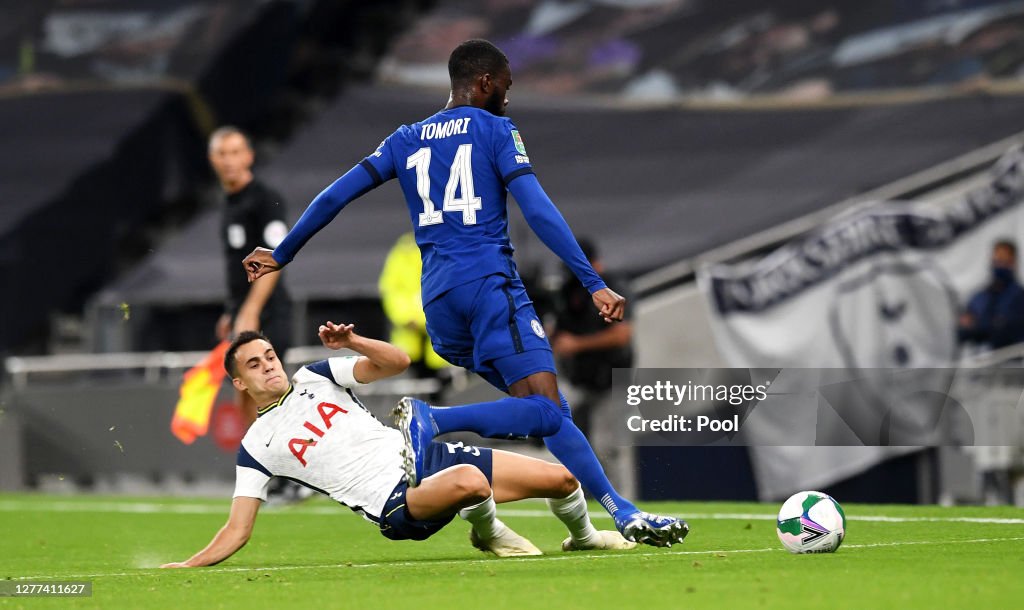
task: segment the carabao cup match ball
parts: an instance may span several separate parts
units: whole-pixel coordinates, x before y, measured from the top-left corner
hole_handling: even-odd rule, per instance
[[[782,505],[777,522],[777,534],[784,547],[792,553],[827,553],[836,551],[844,540],[846,525],[845,514],[839,503],[827,494],[813,491],[802,491],[793,495]]]

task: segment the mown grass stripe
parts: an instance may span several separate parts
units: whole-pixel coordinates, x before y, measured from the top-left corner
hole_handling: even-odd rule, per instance
[[[360,569],[410,567],[427,567],[453,565],[472,565],[499,562],[504,563],[563,561],[582,559],[590,560],[607,559],[631,559],[631,551],[611,553],[607,552],[599,554],[583,553],[516,558],[459,559],[358,563],[346,563],[257,567],[202,567],[202,573],[277,572],[300,570],[337,569]],[[1024,536],[1016,537],[934,541],[899,541],[880,543],[854,544],[844,544],[842,549],[866,549],[884,547],[935,545],[956,545],[1024,541]],[[76,580],[98,578],[136,577],[166,575],[166,571],[155,568],[145,568],[132,572],[115,572],[67,575],[56,574],[10,577],[10,581],[41,580]],[[679,556],[742,554],[757,553],[787,553],[780,546],[750,549],[722,549],[683,551],[677,550],[666,550],[660,553],[632,554],[632,558],[643,556],[646,560],[671,558]]]
[[[48,501],[30,500],[0,500],[0,512],[58,512],[154,514],[227,514],[229,502],[226,498],[223,504],[196,504],[122,501],[114,502],[81,502],[61,500]],[[899,523],[930,522],[1024,525],[1024,518],[964,517],[909,517],[878,515],[848,515],[848,519],[854,521]],[[335,516],[350,514],[341,508],[333,506],[272,506],[261,513],[273,515],[320,515]],[[768,513],[686,513],[679,516],[688,520],[775,520],[777,515]],[[499,514],[504,517],[537,518],[551,518],[552,514],[546,510],[499,508]],[[602,512],[595,512],[590,515],[592,519],[610,519],[609,514]]]

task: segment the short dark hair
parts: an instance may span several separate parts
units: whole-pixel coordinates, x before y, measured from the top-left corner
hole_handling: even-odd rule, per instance
[[[236,358],[236,354],[239,348],[244,345],[255,340],[263,340],[270,343],[269,339],[262,333],[258,331],[250,331],[240,332],[232,341],[224,357],[224,367],[231,379],[235,378],[238,372]]]
[[[488,73],[496,74],[508,67],[509,63],[505,54],[493,44],[488,41],[480,39],[472,39],[462,43],[453,50],[448,61],[448,69],[451,82],[453,87],[464,84],[470,80]]]
[[[1015,260],[1017,259],[1017,248],[1016,243],[1012,240],[1007,238],[1003,238],[996,241],[993,246],[993,250],[1003,248],[1007,249]]]

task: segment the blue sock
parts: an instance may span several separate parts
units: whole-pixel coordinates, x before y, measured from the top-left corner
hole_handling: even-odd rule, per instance
[[[486,438],[513,439],[531,437],[539,438],[549,436],[556,433],[564,420],[558,407],[548,398],[538,395],[519,398],[511,397],[489,402],[450,407],[431,407],[431,413],[437,428],[437,434],[458,431],[469,431]]]
[[[569,406],[564,396],[560,395],[563,417],[563,421],[556,434],[545,438],[545,443],[550,452],[577,478],[588,492],[597,499],[611,515],[624,510],[629,514],[638,510],[632,503],[617,493],[605,474],[601,465],[586,438],[572,420]]]

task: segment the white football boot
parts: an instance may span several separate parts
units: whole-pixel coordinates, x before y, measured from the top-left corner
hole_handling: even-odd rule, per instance
[[[617,531],[599,530],[594,540],[588,543],[576,541],[569,537],[563,541],[561,546],[562,550],[567,552],[574,551],[611,550],[628,550],[636,547],[638,543],[627,540]]]
[[[544,554],[527,539],[519,535],[506,525],[500,522],[497,529],[498,533],[493,538],[486,540],[479,537],[475,530],[470,529],[470,540],[472,545],[479,550],[492,553],[499,557],[538,556]]]

